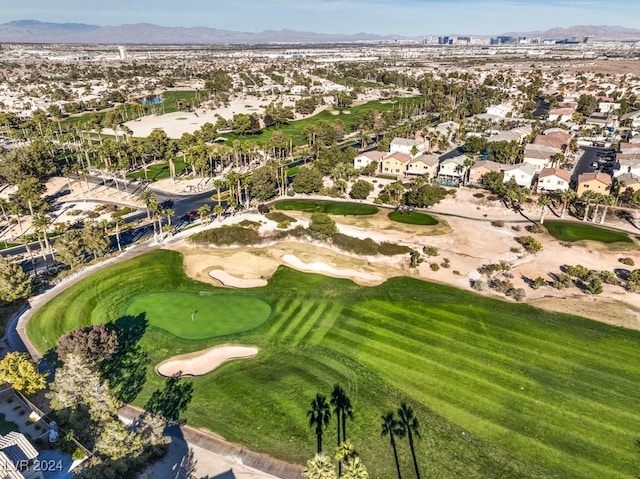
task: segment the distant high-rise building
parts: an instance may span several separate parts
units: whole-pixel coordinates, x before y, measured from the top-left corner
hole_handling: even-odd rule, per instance
[[[126,60],[127,58],[127,51],[126,47],[122,46],[120,46],[118,47],[119,53],[119,59],[122,60]]]

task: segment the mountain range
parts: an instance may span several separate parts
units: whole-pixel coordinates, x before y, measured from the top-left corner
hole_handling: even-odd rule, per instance
[[[390,35],[379,35],[366,33],[346,34],[332,34],[286,30],[268,30],[260,32],[243,32],[205,27],[169,27],[143,23],[112,26],[103,26],[73,23],[50,23],[33,20],[20,20],[0,24],[0,42],[25,43],[66,43],[89,44],[253,44],[276,43],[342,43],[375,42],[411,39],[406,37]],[[614,26],[575,26],[567,28],[555,28],[546,31],[522,32],[510,32],[503,35],[534,37],[549,39],[559,39],[592,36],[597,40],[640,40],[640,30]]]

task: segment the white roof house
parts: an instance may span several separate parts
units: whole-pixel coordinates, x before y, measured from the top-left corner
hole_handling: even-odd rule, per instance
[[[397,152],[412,155],[412,151],[414,147],[418,150],[418,155],[424,152],[425,144],[412,139],[402,138],[396,137],[391,141],[390,146],[390,153],[395,153]]]
[[[504,171],[504,183],[510,182],[513,178],[513,181],[520,186],[530,188],[536,173],[535,166],[529,163],[519,163],[506,168]]]
[[[527,144],[525,147],[523,162],[534,166],[536,172],[540,172],[544,168],[551,167],[552,159],[556,152],[554,148],[545,145],[531,144]]]
[[[367,166],[373,162],[379,163],[386,154],[386,153],[378,151],[368,151],[357,155],[354,157],[353,162],[354,168],[359,169]]]

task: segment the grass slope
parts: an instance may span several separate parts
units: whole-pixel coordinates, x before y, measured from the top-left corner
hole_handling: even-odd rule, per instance
[[[418,212],[404,213],[393,211],[388,214],[388,218],[391,220],[396,222],[414,225],[426,225],[431,226],[439,224],[436,219],[429,215]]]
[[[193,379],[196,392],[186,416],[191,425],[212,429],[228,439],[300,464],[314,454],[315,438],[305,416],[311,398],[319,391],[329,395],[334,382],[344,385],[354,405],[355,420],[348,423],[348,434],[375,478],[390,478],[396,473],[389,441],[380,437],[380,415],[396,408],[402,399],[412,404],[420,421],[422,437],[415,445],[424,478],[627,478],[637,473],[640,463],[634,442],[640,431],[637,390],[640,379],[640,333],[566,315],[545,312],[528,306],[489,299],[448,287],[404,277],[392,279],[375,288],[359,287],[350,281],[297,272],[282,266],[264,289],[234,291],[235,295],[264,300],[270,304],[274,314],[260,328],[237,338],[238,343],[258,345],[261,353],[254,359],[232,362],[207,375]],[[26,330],[41,352],[52,346],[60,334],[80,325],[111,320],[122,314],[131,298],[154,291],[210,291],[212,296],[229,294],[228,290],[193,282],[183,274],[181,255],[168,251],[156,251],[101,271],[63,292],[33,317]],[[228,340],[185,340],[150,326],[141,343],[152,359],[147,383],[136,403],[142,404],[163,381],[153,373],[153,366],[169,356],[194,351]],[[406,441],[399,442],[403,473],[411,475],[411,460]],[[328,450],[335,442],[335,420],[324,436]]]
[[[583,223],[556,221],[546,221],[544,225],[549,233],[555,238],[561,241],[576,242],[574,241],[589,240],[610,244],[611,243],[631,243],[633,242],[627,233],[617,231],[606,228]]]
[[[319,212],[336,215],[349,216],[353,216],[374,215],[379,211],[377,207],[370,205],[357,203],[343,202],[332,202],[332,201],[296,199],[297,200],[285,200],[274,203],[275,210],[295,211],[310,212],[308,213]]]

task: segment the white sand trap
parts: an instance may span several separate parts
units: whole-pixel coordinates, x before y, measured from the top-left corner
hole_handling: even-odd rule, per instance
[[[229,274],[222,270],[216,269],[209,272],[209,275],[213,278],[221,282],[225,286],[237,288],[249,288],[262,287],[267,285],[267,281],[264,279],[244,279],[238,278]]]
[[[171,377],[179,373],[184,376],[189,375],[194,376],[203,375],[213,370],[229,360],[247,358],[255,356],[258,352],[258,348],[253,346],[229,345],[220,345],[202,351],[179,356],[175,356],[159,364],[156,369],[159,374],[166,377]]]
[[[381,282],[385,280],[385,278],[379,274],[362,272],[352,269],[339,269],[331,266],[325,263],[318,262],[310,263],[305,263],[296,256],[291,254],[283,254],[282,259],[285,263],[294,268],[306,272],[325,273],[329,275],[348,278],[353,278],[368,281],[374,281]]]

